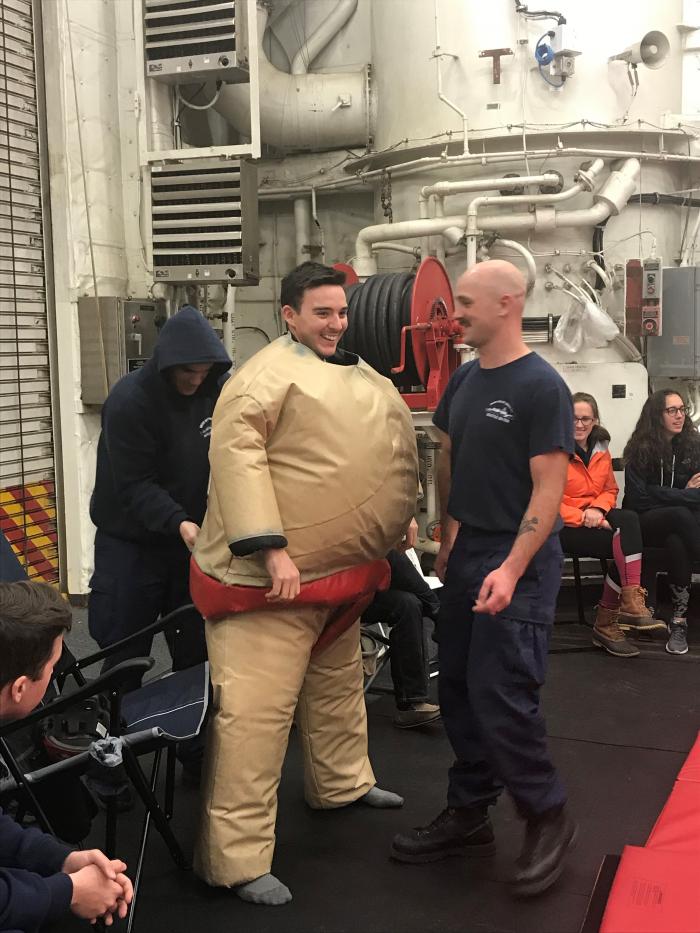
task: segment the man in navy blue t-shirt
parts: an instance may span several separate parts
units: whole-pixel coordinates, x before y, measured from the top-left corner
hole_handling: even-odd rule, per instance
[[[569,390],[554,369],[525,345],[520,329],[527,285],[519,271],[509,263],[490,260],[470,269],[457,281],[455,317],[463,331],[465,343],[479,350],[479,359],[462,365],[453,375],[433,418],[442,442],[437,481],[442,509],[442,541],[435,568],[444,583],[439,621],[440,708],[456,760],[449,773],[447,808],[429,825],[395,837],[392,856],[407,862],[433,861],[452,854],[487,855],[494,851],[494,835],[486,812],[506,787],[527,824],[524,846],[516,865],[515,890],[520,896],[540,893],[554,882],[562,870],[564,856],[575,840],[576,828],[565,808],[566,794],[548,754],[539,700],[561,572],[562,555],[558,537],[560,505],[573,443],[573,412]]]

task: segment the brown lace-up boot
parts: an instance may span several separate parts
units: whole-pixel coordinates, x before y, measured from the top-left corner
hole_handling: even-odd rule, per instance
[[[666,630],[666,624],[662,621],[654,618],[652,612],[646,605],[647,591],[640,586],[623,586],[621,590],[621,600],[619,610],[619,621],[621,629],[643,631]]]
[[[598,606],[592,640],[594,645],[601,647],[613,656],[628,658],[638,656],[641,652],[627,640],[618,623],[618,610]]]

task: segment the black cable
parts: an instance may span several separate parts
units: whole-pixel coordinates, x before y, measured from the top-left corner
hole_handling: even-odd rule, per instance
[[[566,25],[566,19],[560,12],[542,10],[530,11],[526,5],[516,0],[515,5],[516,13],[522,15],[528,19],[552,19],[556,20],[558,25]]]
[[[673,205],[693,207],[700,207],[700,198],[694,198],[687,196],[676,195],[654,192],[652,193],[642,193],[629,198],[627,203],[632,204],[637,203],[642,204],[649,204],[658,206],[663,205]]]

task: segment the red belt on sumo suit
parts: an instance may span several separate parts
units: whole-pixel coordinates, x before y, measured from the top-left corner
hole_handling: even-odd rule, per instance
[[[390,581],[390,566],[386,560],[374,560],[301,585],[300,593],[291,604],[270,603],[265,597],[268,587],[236,586],[226,585],[204,573],[192,557],[190,564],[190,591],[193,603],[204,618],[212,621],[237,613],[268,609],[272,606],[276,611],[281,608],[293,609],[296,605],[316,605],[335,609],[312,650],[313,655],[327,647],[353,624],[370,604],[376,592],[388,589]]]

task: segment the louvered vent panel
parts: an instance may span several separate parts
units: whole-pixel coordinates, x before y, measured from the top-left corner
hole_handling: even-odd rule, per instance
[[[152,171],[152,227],[154,274],[156,279],[177,282],[196,280],[258,284],[258,232],[256,170],[249,162],[234,160],[190,160],[176,165],[155,166]]]
[[[237,41],[235,0],[144,0],[144,33],[147,76],[173,83],[186,83],[194,80],[219,78],[229,83],[248,82],[247,64]]]

